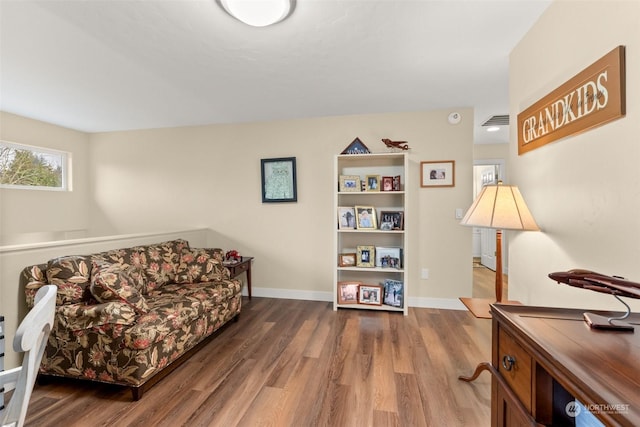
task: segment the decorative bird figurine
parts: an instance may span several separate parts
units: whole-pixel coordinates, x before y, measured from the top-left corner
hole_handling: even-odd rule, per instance
[[[409,148],[407,141],[393,141],[389,139],[385,138],[381,140],[386,146],[392,149],[408,150]]]

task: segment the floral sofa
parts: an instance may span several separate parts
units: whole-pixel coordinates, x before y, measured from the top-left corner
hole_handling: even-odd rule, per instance
[[[223,254],[221,249],[192,249],[186,240],[179,239],[162,243],[115,250],[83,256],[67,256],[51,259],[48,263],[26,267],[23,271],[21,280],[25,287],[27,305],[32,308],[37,290],[47,283],[58,285],[55,321],[40,368],[40,374],[75,378],[122,385],[131,387],[134,400],[140,399],[144,391],[187,358],[199,344],[231,319],[237,319],[241,309],[241,282],[229,278],[229,270],[222,265]]]

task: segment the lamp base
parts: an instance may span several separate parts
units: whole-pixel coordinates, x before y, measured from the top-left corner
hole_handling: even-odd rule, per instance
[[[585,321],[590,327],[591,329],[604,330],[611,330],[625,332],[634,332],[634,327],[627,323],[614,320],[610,320],[610,318],[592,313],[587,312],[582,314]]]
[[[491,319],[492,317],[490,313],[490,305],[498,302],[494,299],[488,298],[476,298],[460,297],[459,299],[476,318]],[[511,301],[502,301],[498,304],[515,305],[520,305],[522,304],[518,301],[509,300]]]

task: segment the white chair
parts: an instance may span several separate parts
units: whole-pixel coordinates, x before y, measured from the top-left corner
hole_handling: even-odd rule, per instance
[[[0,411],[0,426],[6,426],[19,427],[23,426],[31,394],[38,372],[39,367],[54,319],[57,287],[53,285],[47,285],[39,289],[35,297],[35,305],[25,317],[18,328],[14,340],[13,348],[17,352],[24,352],[23,365],[0,373],[0,388],[4,387],[6,391],[15,389],[8,404],[4,410]]]

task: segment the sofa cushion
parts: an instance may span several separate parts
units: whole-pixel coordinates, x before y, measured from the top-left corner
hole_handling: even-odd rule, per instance
[[[212,283],[176,284],[170,284],[152,292],[148,298],[149,312],[139,317],[136,323],[124,331],[124,342],[128,348],[140,350],[151,346],[155,343],[163,340],[174,331],[185,330],[195,321],[207,317],[214,319],[219,315],[218,309],[223,306],[228,306],[233,300],[236,305],[241,289],[241,283],[235,279]]]
[[[166,284],[174,281],[177,267],[180,258],[180,254],[184,248],[189,248],[188,242],[182,239],[178,239],[157,244],[137,247],[133,249],[145,254],[146,266],[145,272],[147,279],[146,288],[146,292],[156,289]]]
[[[195,249],[186,248],[182,250],[176,272],[174,282],[180,284],[186,284],[218,281],[229,278],[229,273],[222,263],[222,249],[194,248]]]
[[[144,288],[144,276],[138,271],[119,264],[102,264],[94,261],[90,289],[92,294],[99,302],[104,303],[112,301],[119,301],[124,302],[132,306],[137,313],[142,314],[146,313],[149,309],[146,300],[139,289]]]
[[[56,305],[75,303],[80,302],[85,298],[90,282],[90,258],[83,256],[64,256],[49,260],[47,264],[46,274],[48,283],[58,286]]]

